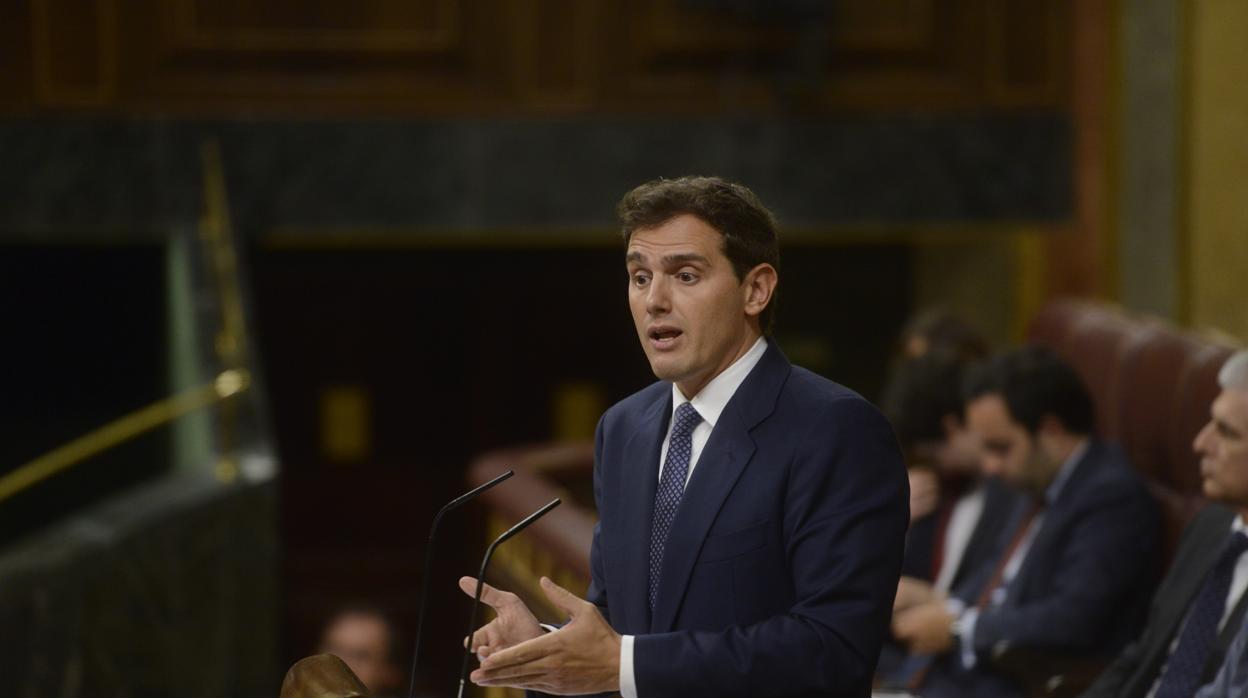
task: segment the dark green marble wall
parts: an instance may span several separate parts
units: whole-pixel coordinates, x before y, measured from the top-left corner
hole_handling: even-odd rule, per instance
[[[221,142],[237,228],[248,234],[280,227],[306,229],[380,226],[457,231],[611,227],[613,206],[622,192],[649,178],[694,173],[722,175],[748,183],[789,227],[819,228],[849,225],[975,223],[1063,220],[1071,211],[1071,127],[1066,116],[1053,112],[1019,112],[1002,114],[852,115],[817,120],[699,119],[458,120],[454,121],[191,121],[11,118],[0,120],[0,150],[6,158],[0,177],[0,235],[30,239],[89,234],[137,236],[195,222],[201,204],[199,144],[211,138]]]

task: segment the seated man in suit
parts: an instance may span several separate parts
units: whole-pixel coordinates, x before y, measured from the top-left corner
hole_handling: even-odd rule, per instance
[[[995,552],[996,540],[1019,496],[996,479],[981,476],[976,440],[964,422],[962,387],[968,361],[946,350],[934,350],[898,365],[882,407],[895,428],[910,463],[911,517],[902,572],[894,607],[896,613],[932,597],[933,593],[946,594],[987,562]],[[898,683],[907,673],[902,666],[905,650],[890,641],[882,654],[878,671],[883,685]],[[915,507],[916,483],[923,481],[918,471],[928,471],[935,479],[935,502],[921,510]]]
[[[967,423],[981,444],[981,466],[986,473],[998,475],[1027,495],[1013,510],[993,559],[947,597],[940,595],[896,615],[893,633],[915,653],[933,655],[933,661],[911,679],[910,686],[925,696],[1022,696],[1024,688],[1016,677],[1004,671],[1007,656],[1027,652],[1092,654],[1109,652],[1144,594],[1155,563],[1159,524],[1158,508],[1141,480],[1117,448],[1093,438],[1093,411],[1089,394],[1072,369],[1050,352],[1030,346],[997,357],[971,374],[966,385]]]
[[[506,685],[557,693],[621,692],[626,698],[713,696],[868,696],[899,573],[908,514],[905,471],[893,431],[881,414],[856,393],[789,363],[768,335],[778,272],[778,245],[773,217],[747,188],[715,178],[694,177],[650,182],[627,194],[618,208],[625,236],[629,304],[639,340],[658,382],[615,405],[603,415],[596,433],[594,488],[599,517],[590,552],[592,579],[586,602],[542,579],[542,589],[572,620],[546,636],[517,597],[487,588],[484,598],[499,614],[470,640],[482,663],[470,678],[481,685]]]
[[[1245,659],[1227,651],[1248,607],[1248,526],[1244,525],[1248,510],[1248,352],[1241,351],[1226,362],[1218,378],[1222,391],[1211,406],[1211,420],[1198,434],[1192,445],[1200,455],[1203,494],[1216,503],[1205,507],[1186,529],[1172,565],[1156,594],[1144,632],[1118,656],[1084,695],[1093,698],[1190,696],[1200,686],[1213,680],[1226,656],[1228,667]],[[1228,690],[1236,677],[1229,675],[1218,679]]]

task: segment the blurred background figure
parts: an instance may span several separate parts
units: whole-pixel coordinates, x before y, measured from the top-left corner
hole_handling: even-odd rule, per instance
[[[381,698],[398,695],[407,688],[405,669],[411,657],[405,655],[411,650],[402,639],[404,635],[379,607],[357,602],[343,607],[330,617],[325,626],[317,652],[332,654],[342,659],[374,696]]]
[[[907,457],[910,476],[911,514],[901,581],[896,595],[895,612],[901,612],[936,595],[945,595],[997,554],[997,541],[1018,496],[998,481],[981,475],[979,442],[965,424],[963,384],[969,360],[941,348],[901,362],[891,377],[882,409],[893,424]],[[904,649],[893,643],[883,652],[878,672],[885,684],[904,686],[909,673],[902,668]]]
[[[888,373],[881,399],[881,408],[890,418],[907,455],[911,501],[912,539],[930,542],[909,547],[907,576],[915,571],[912,565],[927,566],[935,546],[929,540],[938,527],[943,531],[940,515],[932,518],[942,498],[942,480],[961,494],[968,475],[978,478],[976,445],[962,424],[961,383],[964,367],[987,356],[990,346],[980,331],[948,308],[934,307],[921,310],[907,320],[899,336],[897,355]],[[974,523],[966,512],[960,519]],[[960,547],[955,554],[960,557]]]
[[[903,328],[900,339],[901,355],[904,359],[919,358],[931,352],[943,353],[961,360],[975,360],[985,358],[990,350],[987,340],[979,330],[948,308],[937,307],[924,310],[912,317]]]

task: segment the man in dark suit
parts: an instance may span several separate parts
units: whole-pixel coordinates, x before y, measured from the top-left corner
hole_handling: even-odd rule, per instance
[[[907,488],[903,464],[890,425],[865,399],[834,383],[790,364],[766,335],[777,281],[778,249],[773,218],[748,189],[714,177],[651,181],[626,195],[619,208],[627,245],[629,304],[640,341],[659,381],[606,411],[596,434],[595,495],[600,517],[591,549],[592,581],[586,602],[542,579],[543,590],[572,617],[564,627],[541,637],[522,603],[494,589],[488,594],[500,617],[472,638],[482,662],[472,681],[561,693],[621,692],[626,698],[713,696],[867,696],[897,583],[907,520]]]
[[[1155,595],[1146,627],[1140,637],[1120,654],[1083,696],[1097,698],[1190,696],[1200,686],[1213,681],[1242,622],[1248,601],[1248,539],[1244,536],[1248,501],[1248,352],[1240,352],[1226,362],[1219,377],[1222,391],[1211,407],[1211,419],[1194,440],[1193,447],[1200,453],[1204,495],[1218,503],[1205,507],[1186,529],[1168,574]],[[1235,677],[1225,676],[1213,694],[1227,695]]]
[[[893,632],[916,653],[938,657],[911,683],[924,696],[1022,696],[1021,683],[1002,669],[1007,657],[1027,653],[1091,655],[1110,652],[1148,591],[1157,548],[1158,510],[1145,486],[1118,449],[1091,437],[1093,416],[1090,398],[1074,371],[1047,350],[1031,347],[1000,355],[970,377],[967,387],[967,422],[982,445],[981,464],[986,473],[998,475],[1028,495],[1013,512],[1001,538],[997,555],[949,597],[937,597],[896,616]]]

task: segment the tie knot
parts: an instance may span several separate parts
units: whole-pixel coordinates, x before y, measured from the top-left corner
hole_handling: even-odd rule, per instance
[[[673,420],[672,437],[683,436],[688,436],[703,419],[690,402],[684,402],[676,408]]]

